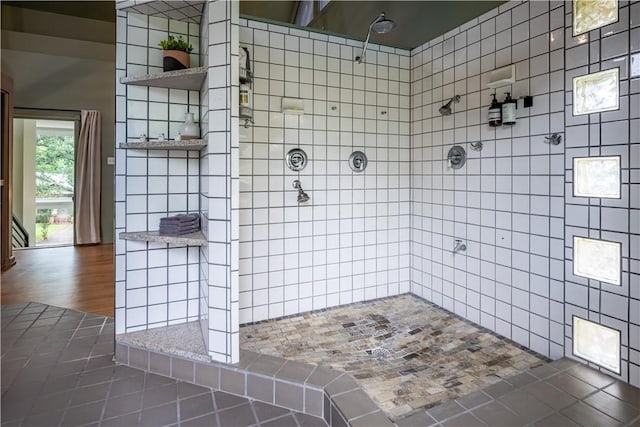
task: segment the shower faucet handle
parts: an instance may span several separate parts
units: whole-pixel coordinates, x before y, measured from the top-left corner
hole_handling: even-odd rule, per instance
[[[454,241],[454,245],[453,252],[454,254],[461,251],[466,251],[467,247],[466,246],[461,239],[455,239]]]

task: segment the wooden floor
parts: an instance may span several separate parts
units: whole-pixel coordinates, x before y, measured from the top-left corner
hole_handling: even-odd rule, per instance
[[[36,302],[114,317],[114,268],[112,243],[93,246],[71,246],[48,248],[19,250],[15,251],[16,265],[1,274],[1,301],[2,305],[29,302]]]

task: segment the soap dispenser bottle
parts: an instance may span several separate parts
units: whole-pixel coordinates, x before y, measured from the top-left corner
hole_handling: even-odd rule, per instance
[[[488,112],[488,123],[490,127],[499,127],[502,123],[502,113],[501,104],[497,100],[495,94],[492,94],[493,98],[490,106]]]
[[[511,98],[510,93],[506,92],[506,97],[502,105],[502,125],[512,125],[516,123],[516,115],[517,101]]]

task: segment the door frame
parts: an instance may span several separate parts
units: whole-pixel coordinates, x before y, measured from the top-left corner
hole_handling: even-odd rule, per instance
[[[77,153],[81,122],[81,112],[77,110],[51,109],[25,108],[15,107],[13,117],[15,119],[46,120],[53,120],[74,122],[74,175],[76,175],[77,169]],[[74,178],[74,191],[73,204],[74,214],[73,237],[73,241],[71,245],[75,246],[77,243],[75,229],[75,223],[77,216],[77,208],[75,203],[77,191],[77,180]],[[68,245],[53,245],[45,247],[51,247],[66,246]],[[36,249],[35,243],[33,247],[29,247],[29,249]]]
[[[1,164],[0,185],[1,189],[0,228],[0,261],[1,265],[0,269],[3,271],[9,268],[15,264],[15,257],[13,253],[11,241],[12,237],[12,166],[13,160],[12,156],[13,134],[13,81],[11,77],[5,73],[1,73],[0,89],[2,101],[1,121],[2,125],[1,140]]]

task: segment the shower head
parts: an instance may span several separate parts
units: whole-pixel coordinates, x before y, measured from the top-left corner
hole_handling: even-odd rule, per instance
[[[454,97],[450,99],[448,103],[440,107],[439,111],[441,115],[450,115],[452,111],[451,108],[452,103],[458,103],[460,100],[460,95],[455,95]]]
[[[355,61],[361,64],[364,58],[372,30],[378,34],[385,34],[391,31],[395,26],[395,22],[389,19],[387,19],[384,12],[382,12],[370,23],[368,33],[364,44],[362,52],[360,56],[356,56]]]
[[[386,18],[383,11],[372,23],[370,26],[373,31],[379,34],[385,34],[392,30],[395,26],[395,22],[391,20]]]
[[[300,203],[304,203],[310,200],[310,198],[306,192],[302,189],[301,184],[299,180],[294,180],[293,183],[293,187],[298,190],[297,202]]]

